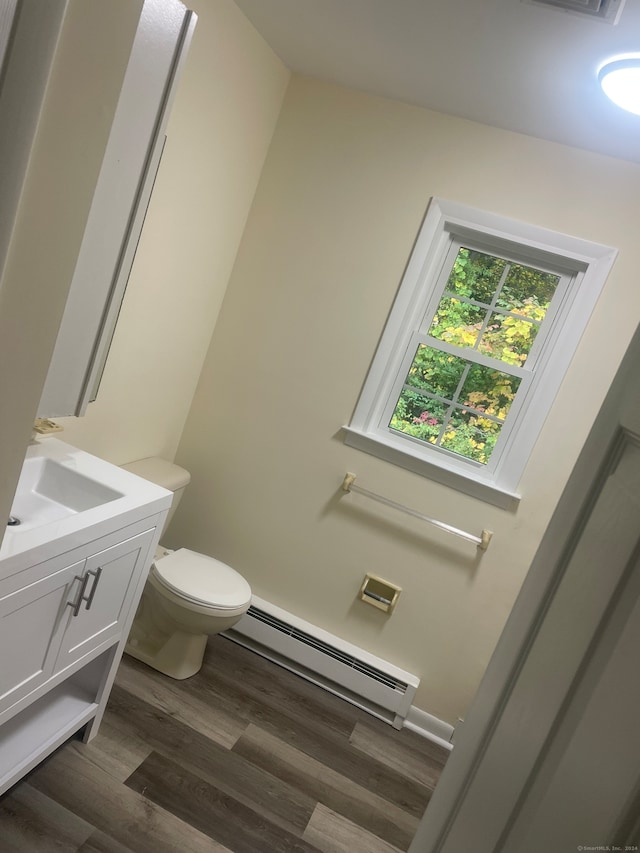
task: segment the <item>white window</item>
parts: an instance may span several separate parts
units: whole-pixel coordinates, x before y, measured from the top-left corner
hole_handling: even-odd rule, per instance
[[[520,496],[515,492],[528,458],[614,260],[615,249],[434,198],[431,203],[351,423],[345,427],[347,444],[502,506],[509,506]]]

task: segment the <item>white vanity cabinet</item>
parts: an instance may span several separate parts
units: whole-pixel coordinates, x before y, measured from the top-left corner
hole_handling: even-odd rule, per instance
[[[98,462],[92,481],[114,474],[109,486],[119,497],[54,523],[6,535],[0,554],[0,795],[73,734],[86,726],[84,738],[89,741],[97,732],[171,498],[169,493],[130,474],[49,438],[46,452],[58,454],[60,467],[67,465],[76,473],[87,460]]]
[[[61,568],[54,563],[36,567],[27,578],[7,578],[0,582],[0,646],[2,658],[0,669],[0,716],[22,698],[36,689],[53,675],[62,631],[65,604],[74,583],[75,576],[82,570],[84,563],[80,561]]]
[[[128,611],[127,604],[131,602],[155,533],[152,529],[94,554],[86,560],[82,572],[75,574],[71,589],[71,596],[65,603],[65,615],[63,619],[61,647],[57,657],[56,669],[60,671],[119,637]]]
[[[4,713],[56,674],[88,655],[95,654],[118,638],[127,614],[127,605],[135,591],[133,587],[143,568],[155,530],[152,529],[79,560],[67,554],[34,567],[26,572],[0,581],[0,648],[3,652],[0,668],[0,722]],[[92,544],[92,550],[101,548],[99,541]]]

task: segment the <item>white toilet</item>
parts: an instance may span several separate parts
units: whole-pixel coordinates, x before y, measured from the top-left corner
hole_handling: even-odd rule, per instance
[[[201,667],[208,636],[229,628],[238,621],[247,610],[251,601],[251,589],[246,580],[235,570],[214,558],[183,548],[173,552],[158,546],[124,652],[174,679],[185,679],[197,673]],[[186,470],[158,457],[150,457],[121,466],[127,470],[175,493],[165,525],[166,529],[191,475]]]

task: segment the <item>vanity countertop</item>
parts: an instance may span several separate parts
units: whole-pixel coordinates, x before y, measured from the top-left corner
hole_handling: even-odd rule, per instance
[[[169,509],[173,497],[170,492],[112,464],[52,437],[38,438],[29,445],[13,504],[12,514],[18,517],[20,523],[15,526],[7,526],[0,550],[0,578],[111,532],[125,518],[129,524]]]

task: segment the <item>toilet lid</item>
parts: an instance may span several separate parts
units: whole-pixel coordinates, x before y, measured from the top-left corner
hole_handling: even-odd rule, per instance
[[[248,603],[251,597],[251,589],[246,580],[232,568],[216,559],[183,548],[170,553],[155,563],[155,575],[162,583],[175,593],[184,598],[220,609],[235,609]]]

